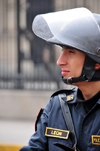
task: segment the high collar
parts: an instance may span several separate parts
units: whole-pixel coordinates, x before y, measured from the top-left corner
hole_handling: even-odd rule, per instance
[[[79,89],[75,89],[72,93],[66,96],[67,95],[63,95],[62,98],[63,100],[68,102],[68,104],[72,104],[80,102],[84,102],[84,103],[96,98],[98,98],[98,99],[97,103],[100,104],[100,96],[99,98],[100,94],[100,91],[97,93],[91,98],[87,100],[84,100],[82,96],[81,91]],[[67,96],[68,97],[72,96],[73,94],[73,99],[69,100],[67,100]]]

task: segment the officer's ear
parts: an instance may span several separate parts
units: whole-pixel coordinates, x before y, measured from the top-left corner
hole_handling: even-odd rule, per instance
[[[96,63],[95,66],[95,70],[100,70],[100,64]]]

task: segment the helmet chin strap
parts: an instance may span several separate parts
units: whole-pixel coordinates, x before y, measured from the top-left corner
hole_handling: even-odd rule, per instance
[[[85,75],[78,77],[74,77],[64,78],[62,75],[62,81],[67,84],[73,84],[78,82],[87,81],[88,81],[88,80]]]
[[[87,82],[90,81],[96,81],[94,77],[92,76],[94,76],[96,71],[95,71],[94,67],[95,69],[95,63],[91,58],[86,55],[83,67],[82,71],[81,76],[77,77],[72,77],[66,78],[62,77],[63,82],[67,84],[73,84],[78,82],[87,81]]]

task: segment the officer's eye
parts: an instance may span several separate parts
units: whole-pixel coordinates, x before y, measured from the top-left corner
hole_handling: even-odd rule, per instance
[[[74,50],[69,50],[70,53],[74,53]]]

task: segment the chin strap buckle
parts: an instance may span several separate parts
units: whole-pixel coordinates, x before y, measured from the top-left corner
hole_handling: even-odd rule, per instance
[[[73,84],[73,78],[75,77],[64,78],[62,75],[62,79],[64,83],[69,84]]]
[[[69,77],[67,80],[67,81],[68,84],[72,84],[73,82],[73,78],[75,77]]]

